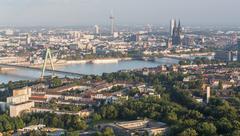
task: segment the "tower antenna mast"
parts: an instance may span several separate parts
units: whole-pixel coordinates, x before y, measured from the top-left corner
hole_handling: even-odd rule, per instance
[[[113,11],[111,11],[111,14],[109,18],[111,21],[111,33],[113,36],[114,32],[114,24],[115,18],[113,14]]]

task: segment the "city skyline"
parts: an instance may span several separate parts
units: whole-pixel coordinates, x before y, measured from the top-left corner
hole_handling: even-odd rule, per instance
[[[105,0],[43,0],[39,1],[33,0],[23,0],[19,1],[11,0],[0,0],[0,25],[3,26],[73,26],[93,24],[105,25],[110,24],[109,17],[112,10],[116,19],[116,24],[122,25],[147,24],[151,24],[168,25],[171,18],[181,19],[187,25],[232,25],[236,26],[240,21],[236,16],[240,11],[237,6],[240,4],[240,2],[236,0],[224,1],[213,0],[209,1],[205,0],[200,1],[186,0],[181,1],[175,0],[166,1],[152,0],[149,1],[145,0]]]
[[[74,136],[167,136],[240,136],[240,21],[238,17],[240,1],[235,0],[124,0],[0,0],[0,136],[10,135],[23,136],[59,135]]]

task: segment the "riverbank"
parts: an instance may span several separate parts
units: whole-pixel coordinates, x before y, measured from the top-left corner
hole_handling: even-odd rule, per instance
[[[98,59],[94,59],[78,60],[58,60],[54,62],[53,62],[55,67],[59,67],[64,66],[78,64],[112,64],[119,63],[119,61],[123,61],[136,60],[143,60],[145,59],[141,59],[126,57],[128,58],[110,58]],[[27,62],[22,62],[14,65],[22,65],[32,67],[42,67],[43,64],[31,64]],[[51,66],[49,62],[48,61],[47,66]]]
[[[73,65],[82,64],[92,64],[96,65],[105,64],[116,64],[123,61],[131,61],[135,60],[140,61],[151,61],[151,62],[155,61],[156,58],[154,57],[128,57],[124,58],[111,58],[95,59],[77,60],[57,60],[53,61],[54,65],[54,67],[61,67]],[[40,68],[43,66],[43,62],[42,64],[40,63],[36,64],[32,64],[28,62],[22,62],[20,63],[10,63],[13,65],[19,65],[31,67]],[[162,58],[168,58],[175,59],[175,58],[167,56],[166,57],[162,56],[163,57],[158,57],[159,59]],[[51,66],[50,62],[47,62],[47,67],[51,67]]]
[[[164,57],[166,57],[176,59],[192,59],[198,57],[212,57],[216,54],[213,52],[208,52],[204,53],[196,53],[182,54],[165,54]]]
[[[123,58],[125,59],[120,59],[123,60],[117,63],[99,64],[92,64],[88,63],[84,64],[70,64],[58,65],[54,65],[56,70],[57,70],[76,73],[88,75],[101,75],[104,73],[109,73],[116,72],[122,70],[129,70],[140,69],[145,68],[156,67],[160,65],[167,65],[178,64],[178,60],[174,59],[166,58],[158,58],[155,63],[155,61],[134,60],[132,60],[128,58]],[[0,74],[0,81],[6,83],[10,81],[27,80],[32,80],[37,79],[41,76],[41,71],[39,70],[34,70],[22,68],[17,68],[16,70],[5,74]],[[62,77],[66,76],[65,75],[57,74],[57,76]],[[46,75],[50,75],[53,73],[49,72],[46,72]],[[33,67],[30,65],[24,65],[26,66]],[[42,67],[41,63],[39,66]],[[48,69],[50,68],[48,65]]]
[[[178,53],[172,54],[162,54],[164,55],[160,57],[147,57],[149,56],[143,57],[132,57],[114,58],[102,58],[92,59],[74,60],[63,60],[65,59],[55,60],[53,62],[55,67],[59,67],[64,66],[76,64],[110,64],[119,63],[119,61],[137,60],[146,61],[154,61],[155,59],[156,58],[165,58],[180,59],[191,59],[197,57],[207,57],[211,56],[211,58],[214,54],[214,52],[207,52],[201,53],[197,52],[199,53],[195,53],[179,54]],[[10,63],[14,65],[19,65],[33,67],[42,67],[43,63],[33,64],[30,63],[22,60],[24,59],[22,57],[21,61],[17,61],[17,63],[11,62],[14,59],[7,60],[9,59],[5,59]],[[48,61],[47,66],[50,66],[50,64]]]
[[[16,71],[16,68],[4,67],[0,67],[0,73],[4,73]]]
[[[103,64],[114,63],[118,63],[120,61],[133,60],[133,58],[105,58],[103,59],[96,59],[80,60],[62,60],[62,63],[69,64],[82,64],[86,63],[99,64]],[[56,64],[58,64],[57,62]]]

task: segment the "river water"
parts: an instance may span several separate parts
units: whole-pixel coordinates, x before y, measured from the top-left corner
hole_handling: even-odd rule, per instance
[[[169,65],[178,63],[178,59],[164,58],[160,58],[155,61],[147,61],[135,60],[119,61],[118,63],[98,64],[74,64],[57,67],[55,68],[58,70],[77,73],[91,75],[89,74],[100,75],[103,73],[107,73],[116,72],[120,70],[124,70],[137,69],[147,67],[155,67],[161,65]],[[40,77],[41,72],[40,71],[25,69],[15,69],[17,70],[9,71],[6,73],[0,73],[0,83],[6,83],[10,81],[27,80],[34,80]],[[50,74],[51,73],[46,73],[46,75]],[[57,76],[61,76],[63,75],[59,75]]]

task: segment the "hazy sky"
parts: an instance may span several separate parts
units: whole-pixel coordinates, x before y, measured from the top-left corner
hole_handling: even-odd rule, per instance
[[[167,24],[171,18],[180,18],[184,24],[192,24],[196,25],[200,24],[205,25],[236,25],[240,24],[240,0],[0,0],[0,25],[23,26],[54,25],[67,26],[93,24],[109,24],[109,19],[110,11],[113,10],[116,20],[118,24]]]

